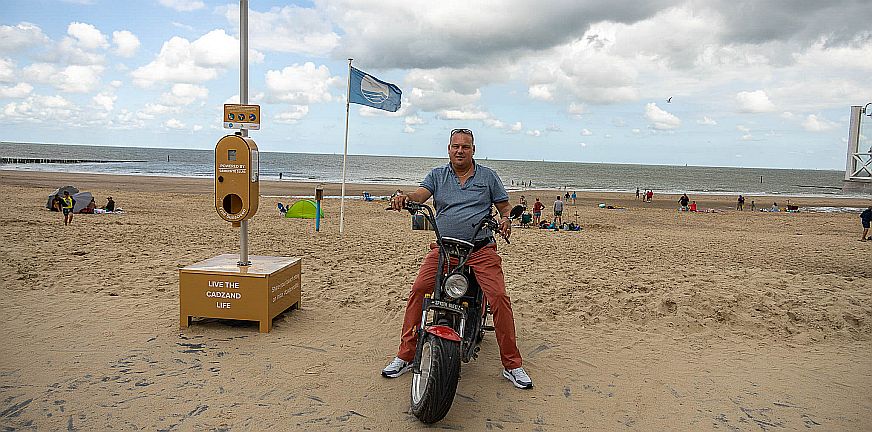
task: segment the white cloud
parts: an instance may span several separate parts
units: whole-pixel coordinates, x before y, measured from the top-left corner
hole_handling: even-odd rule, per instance
[[[738,105],[739,112],[754,113],[770,112],[775,110],[775,105],[770,100],[766,92],[762,90],[756,90],[758,91],[748,92],[744,91],[736,94],[736,98]]]
[[[275,7],[266,12],[249,9],[249,45],[260,50],[293,53],[300,53],[321,56],[328,54],[339,45],[340,37],[337,33],[333,31],[332,24],[321,8],[307,8],[294,6]],[[232,6],[223,8],[227,21],[238,29],[239,17],[238,2]]]
[[[478,107],[465,107],[458,109],[450,109],[442,110],[436,113],[436,118],[442,120],[480,121],[485,126],[490,128],[502,130],[512,133],[515,126],[507,124],[507,123],[494,117],[492,113],[483,110]]]
[[[813,114],[807,116],[806,120],[802,123],[802,127],[807,131],[813,132],[817,132],[826,131],[834,128],[838,126],[838,124]]]
[[[140,111],[140,118],[147,119],[151,119],[157,116],[165,116],[169,114],[173,114],[181,112],[181,107],[177,106],[170,106],[158,103],[146,103],[142,111]]]
[[[14,26],[4,25],[0,26],[0,53],[10,53],[36,46],[47,44],[49,39],[38,26],[27,22],[22,22]]]
[[[91,98],[95,105],[102,108],[106,111],[110,111],[113,109],[115,100],[118,99],[116,95],[108,93],[100,93]]]
[[[404,124],[407,125],[411,126],[420,125],[425,123],[423,119],[423,118],[420,117],[416,115],[412,115],[410,116],[406,116],[404,119]]]
[[[506,123],[498,119],[492,118],[488,118],[481,121],[487,126],[491,128],[500,129],[504,129],[507,127]]]
[[[62,92],[79,93],[87,93],[92,91],[99,86],[104,67],[99,65],[74,65],[68,66],[62,69],[57,68],[51,64],[43,63],[35,63],[23,69],[24,75],[28,77],[32,81],[51,85]]]
[[[553,100],[551,86],[544,84],[537,84],[529,87],[528,92],[529,97],[533,99],[548,101]]]
[[[104,69],[102,66],[82,66],[72,65],[65,68],[56,75],[57,81],[52,83],[55,87],[64,92],[83,93],[90,92],[100,84],[100,80]]]
[[[11,59],[5,58],[0,58],[0,82],[5,82],[9,83],[19,81],[15,71],[15,63]]]
[[[631,129],[631,131],[632,133],[637,135],[641,133],[641,130],[637,128],[635,128]]]
[[[456,110],[473,105],[479,101],[482,96],[477,84],[487,80],[484,72],[467,69],[449,69],[441,68],[433,70],[424,70],[416,69],[411,71],[406,75],[404,88],[410,89],[404,93],[409,99],[410,103],[422,111],[431,112],[436,112],[444,110]]]
[[[711,126],[713,126],[719,124],[715,120],[707,116],[703,116],[703,118],[698,120],[697,119],[697,124]]]
[[[174,37],[164,43],[159,53],[152,62],[135,70],[131,74],[134,84],[143,87],[149,87],[157,83],[185,83],[198,84],[216,78],[220,72],[234,67],[238,67],[238,39],[227,35],[223,29],[213,30],[192,42],[180,37]],[[250,50],[249,61],[254,62],[262,62],[263,54]],[[237,47],[236,49],[228,49],[228,47]]]
[[[29,94],[30,94],[33,88],[30,84],[24,83],[19,83],[15,85],[10,87],[0,86],[0,98],[23,98]]]
[[[188,105],[198,100],[205,99],[209,96],[209,90],[205,87],[191,84],[181,83],[177,83],[171,87],[170,92],[162,94],[160,99],[160,103],[166,105]]]
[[[90,24],[77,22],[72,22],[68,27],[67,32],[71,37],[75,38],[80,46],[85,49],[90,50],[100,49],[108,47],[107,37],[94,26]]]
[[[32,95],[21,101],[17,102],[11,102],[4,106],[0,112],[0,119],[19,122],[41,123],[51,126],[56,126],[60,124],[66,124],[77,115],[78,109],[73,103],[61,96],[52,96]]]
[[[113,42],[115,45],[115,52],[118,56],[129,58],[134,56],[140,45],[140,41],[132,32],[125,30],[121,31],[113,31]]]
[[[307,115],[309,111],[309,107],[306,105],[290,105],[290,110],[282,112],[274,116],[274,120],[279,123],[291,124],[295,123],[300,120]]]
[[[171,22],[171,24],[175,27],[183,29],[187,31],[192,32],[194,31],[194,27],[190,25],[185,24],[175,21]]]
[[[538,137],[542,135],[542,133],[540,130],[536,129],[532,130],[529,130],[525,133],[529,136]]]
[[[573,102],[568,106],[567,111],[572,116],[579,118],[584,114],[589,112],[588,108],[583,104],[578,104]]]
[[[286,102],[301,105],[323,102],[328,102],[332,100],[330,89],[334,83],[342,79],[331,75],[326,65],[315,66],[315,63],[308,62],[302,65],[296,64],[286,67],[281,70],[270,70],[266,72],[265,80],[267,88],[267,100],[275,102]]]
[[[738,130],[742,132],[746,133],[750,132],[750,128],[746,127],[748,126],[741,125],[737,125],[736,128]]]
[[[585,128],[581,130],[580,134],[583,136],[590,136],[594,134],[588,129]]]
[[[205,6],[204,2],[200,0],[159,0],[160,4],[169,8],[173,9],[177,11],[185,12],[192,11],[204,8]]]
[[[509,128],[508,131],[510,133],[519,133],[523,130],[523,125],[521,121],[513,123]]]
[[[443,110],[437,113],[437,118],[444,120],[485,120],[491,117],[489,113],[479,110]]]
[[[164,122],[163,124],[166,128],[173,129],[177,130],[186,129],[187,127],[184,123],[177,119],[173,118],[171,118]]]
[[[645,118],[652,122],[652,128],[659,130],[669,130],[678,128],[681,124],[681,120],[674,115],[663,110],[656,105],[656,103],[647,103],[645,110]]]
[[[420,125],[425,123],[424,119],[416,115],[412,115],[404,117],[404,125],[403,132],[408,134],[409,133],[413,133],[417,130],[414,126]]]

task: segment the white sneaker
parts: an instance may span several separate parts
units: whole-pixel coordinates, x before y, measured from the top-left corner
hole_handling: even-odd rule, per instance
[[[383,377],[390,378],[395,378],[400,376],[405,373],[411,369],[412,365],[411,363],[401,359],[399,357],[395,357],[381,372]]]
[[[531,379],[523,368],[519,367],[511,370],[505,369],[503,371],[503,376],[507,379],[512,382],[515,387],[522,389],[529,389],[533,387],[533,384]]]

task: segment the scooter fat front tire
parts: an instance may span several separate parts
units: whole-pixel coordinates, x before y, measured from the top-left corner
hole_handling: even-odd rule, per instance
[[[421,360],[421,374],[413,374],[411,394],[411,413],[424,423],[434,423],[443,419],[448,412],[453,402],[459,377],[460,365],[460,343],[453,341],[442,339],[431,334],[426,334],[424,342]]]

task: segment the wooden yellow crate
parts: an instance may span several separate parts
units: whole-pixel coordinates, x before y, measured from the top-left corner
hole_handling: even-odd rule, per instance
[[[272,319],[289,308],[299,308],[301,299],[301,258],[291,257],[249,256],[253,265],[243,267],[237,266],[239,255],[223,254],[180,269],[179,279],[180,327],[184,329],[190,325],[192,317],[201,317],[259,321],[259,332],[270,332],[272,325]]]

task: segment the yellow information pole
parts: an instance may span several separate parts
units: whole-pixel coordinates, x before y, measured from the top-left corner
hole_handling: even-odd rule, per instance
[[[274,317],[291,308],[299,308],[301,300],[301,257],[249,256],[247,223],[256,213],[259,202],[259,152],[255,141],[247,136],[247,129],[260,130],[260,106],[247,104],[247,0],[240,0],[240,97],[242,104],[225,104],[223,123],[226,129],[240,129],[238,133],[221,138],[216,145],[214,178],[215,208],[219,216],[240,230],[240,254],[238,260],[231,254],[222,254],[180,269],[179,280],[180,327],[184,329],[190,325],[193,317],[201,317],[258,321],[260,332],[270,332]]]

